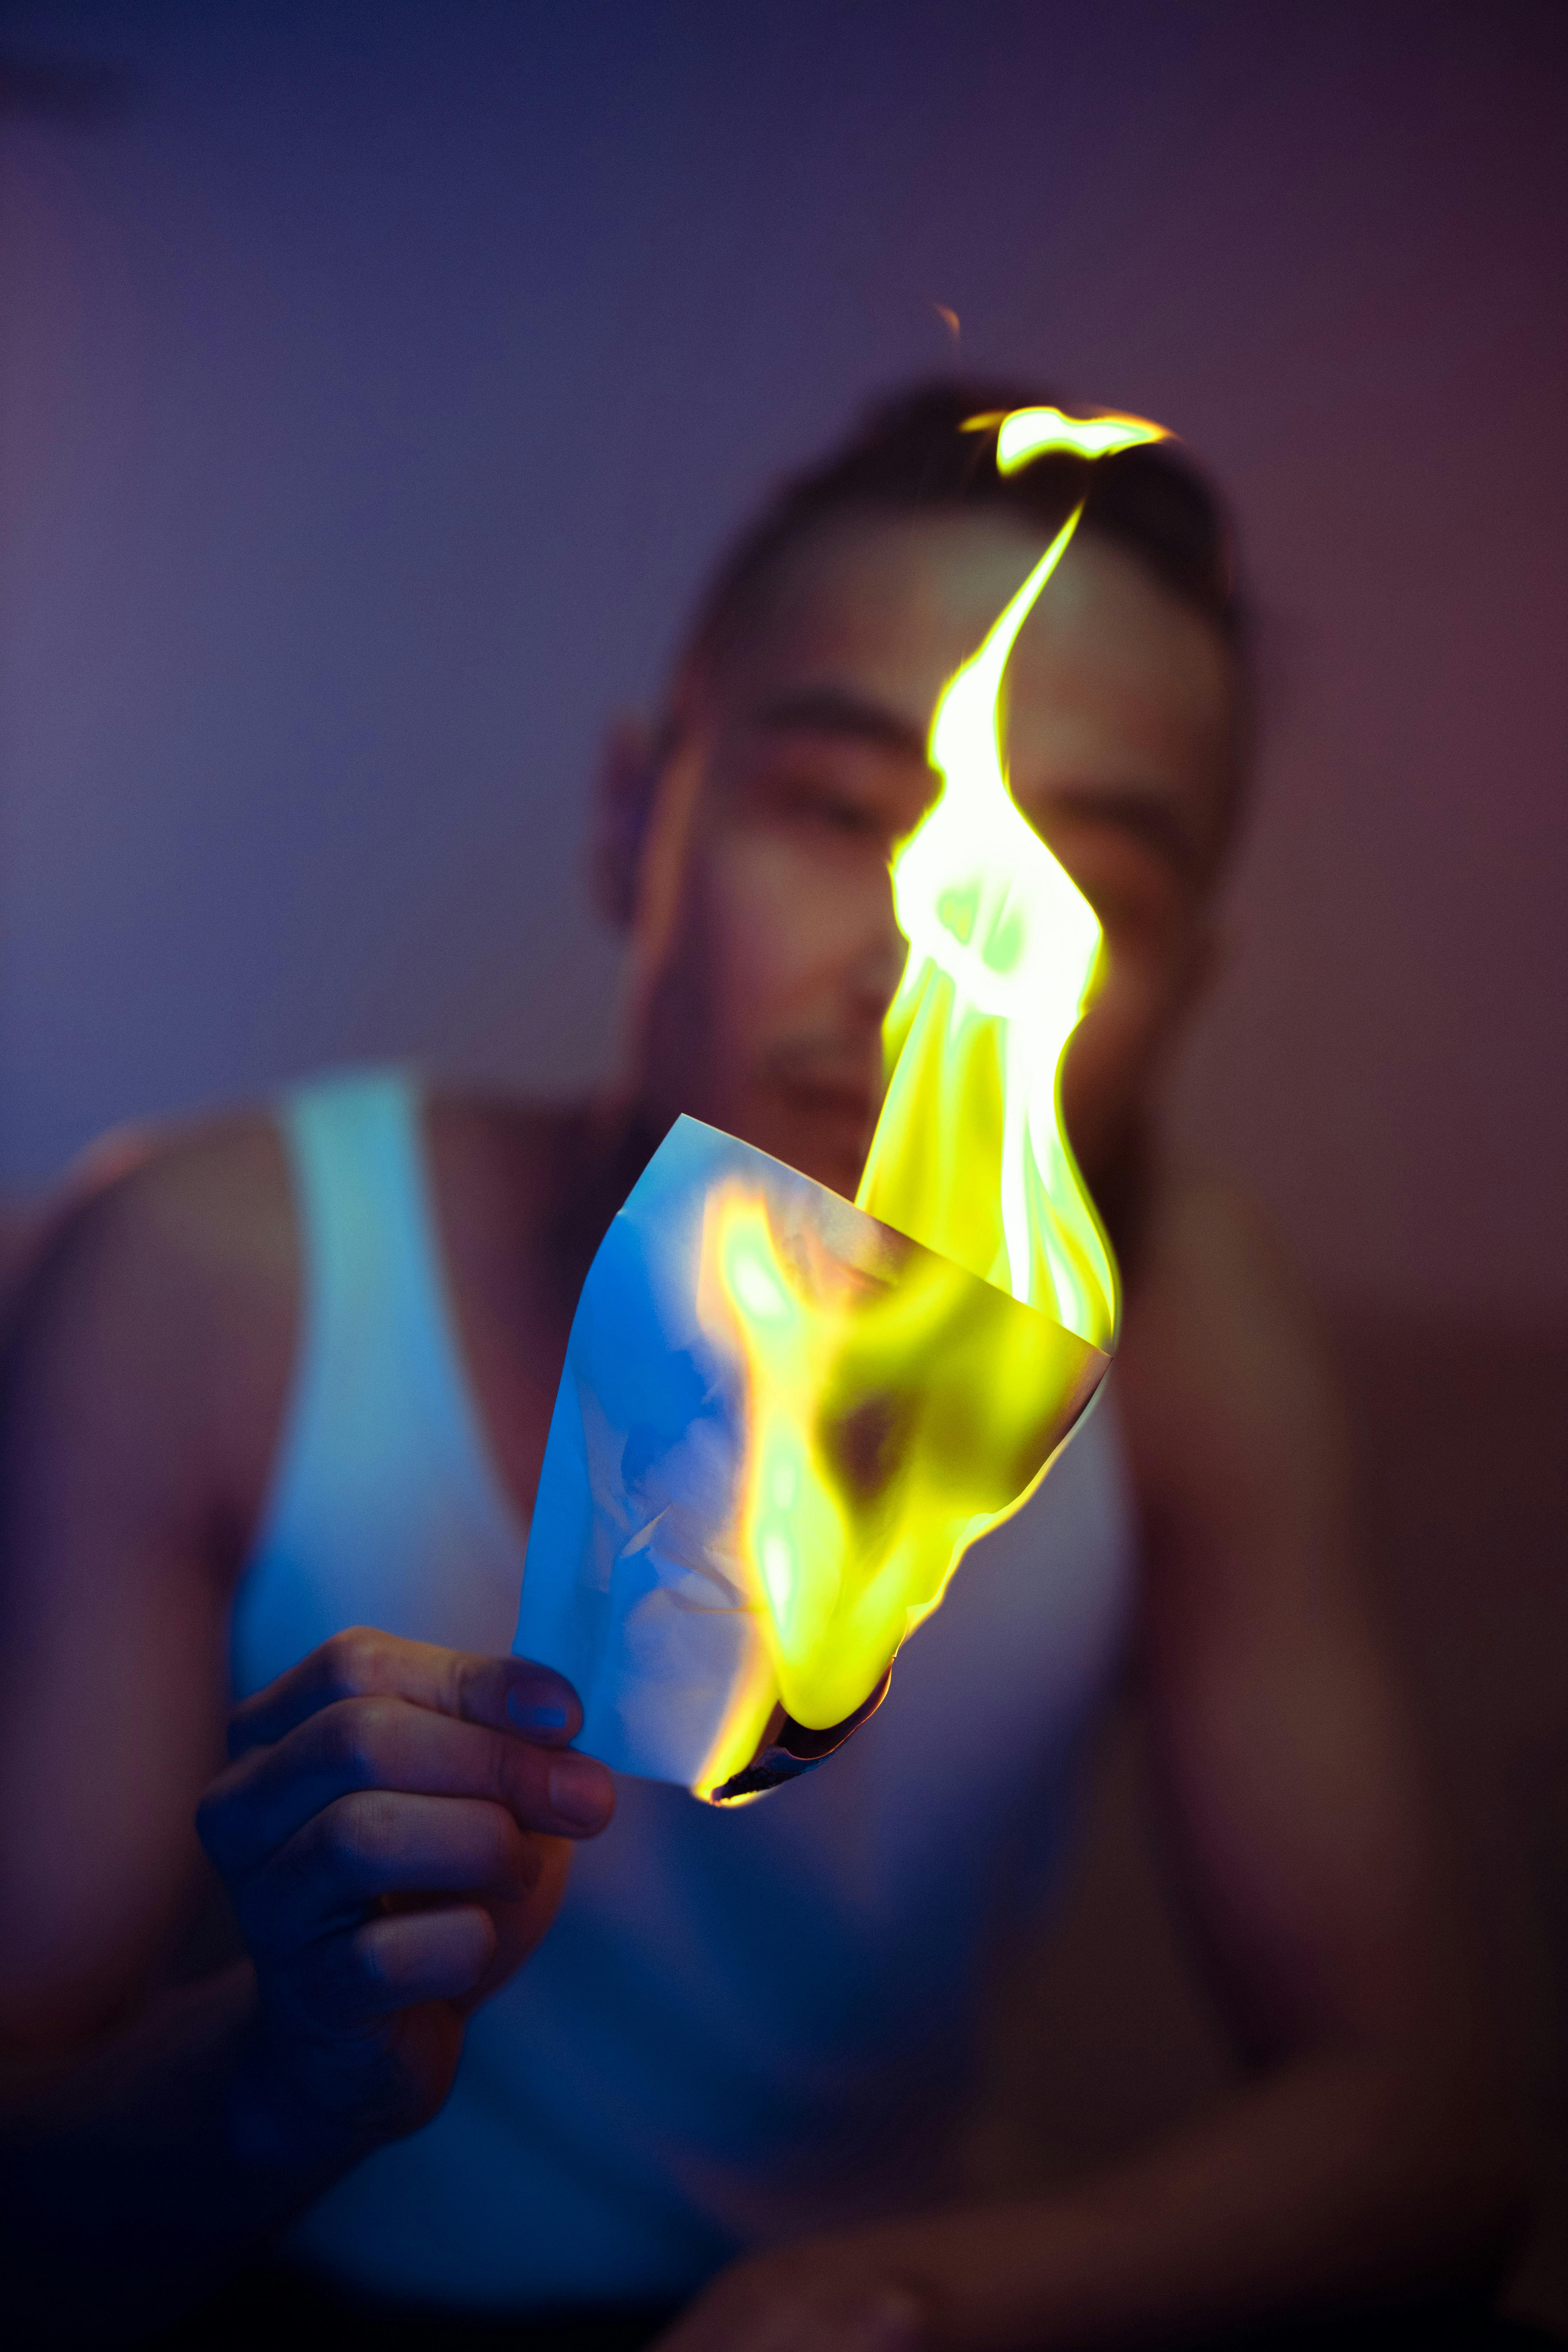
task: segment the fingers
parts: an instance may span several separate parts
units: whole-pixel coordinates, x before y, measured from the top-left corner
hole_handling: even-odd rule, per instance
[[[891,2284],[825,2295],[801,2290],[773,2291],[763,2260],[763,2275],[753,2282],[744,2267],[724,2276],[657,2342],[652,2352],[931,2352],[934,2334],[924,2301],[908,2288]]]
[[[832,2347],[832,2352],[925,2352],[932,2338],[927,2315],[920,2300],[906,2288],[889,2286],[855,2302],[838,2319],[835,2333],[817,2341]]]
[[[537,1948],[557,1916],[570,1870],[571,1850],[563,1841],[536,1840],[541,1865],[539,1877],[525,1904],[489,1901],[484,1906],[497,1935],[495,1957],[470,1995],[461,1997],[453,2005],[464,2012],[486,2000],[517,1970]]]
[[[203,1843],[226,1874],[251,1871],[320,1811],[353,1791],[377,1790],[418,1795],[487,1799],[503,1805],[521,1827],[552,1836],[584,1837],[605,1827],[615,1807],[614,1783],[606,1769],[589,1757],[542,1748],[514,1734],[452,1717],[395,1695],[342,1698],[308,1716],[272,1745],[254,1745],[211,1786],[197,1813]]]
[[[374,1916],[351,1933],[332,1937],[310,1948],[299,1971],[300,1996],[321,2024],[342,2031],[416,2004],[437,2000],[461,2001],[482,1986],[496,1960],[499,1941],[494,1920],[481,1906],[464,1906]]]
[[[582,1710],[571,1685],[552,1670],[528,1661],[467,1654],[357,1626],[334,1636],[262,1691],[240,1705],[230,1720],[230,1757],[238,1758],[257,1746],[274,1743],[318,1711],[349,1698],[399,1697],[435,1713],[524,1737],[540,1746],[565,1747],[581,1727]]]
[[[461,1653],[359,1628],[333,1638],[236,1712],[229,1766],[203,1798],[196,1826],[226,1880],[284,2052],[302,2037],[317,2074],[329,2046],[350,2104],[375,2101],[407,2074],[420,2094],[438,2097],[456,2061],[463,2016],[503,1982],[546,1932],[564,1888],[570,1841],[602,1830],[614,1810],[614,1782],[602,1764],[568,1748],[583,1719],[575,1696],[560,1675],[527,1662]]]
[[[247,1942],[258,1958],[279,1957],[362,1916],[367,1906],[386,1895],[458,1894],[514,1903],[525,1901],[541,1877],[542,1843],[523,1832],[502,1806],[479,1801],[362,1791],[343,1797],[316,1814],[274,1855],[234,1887],[237,1910]]]

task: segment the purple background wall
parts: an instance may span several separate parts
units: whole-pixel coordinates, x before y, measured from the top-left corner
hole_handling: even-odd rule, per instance
[[[1034,5],[438,5],[9,6],[0,41],[13,57],[123,61],[122,110],[76,123],[16,105],[0,124],[0,382],[5,813],[0,1186],[32,1186],[105,1122],[249,1092],[331,1058],[395,1050],[560,1085],[602,1057],[616,969],[576,881],[586,777],[605,712],[654,691],[673,625],[718,537],[775,470],[809,451],[869,391],[950,355],[932,302],[958,310],[971,363],[1044,370],[1073,391],[1167,419],[1205,453],[1240,507],[1264,621],[1268,715],[1261,808],[1235,890],[1236,957],[1179,1084],[1179,1115],[1251,1176],[1328,1286],[1371,1298],[1540,1319],[1568,1309],[1563,1039],[1568,460],[1563,425],[1568,21],[1560,6]]]

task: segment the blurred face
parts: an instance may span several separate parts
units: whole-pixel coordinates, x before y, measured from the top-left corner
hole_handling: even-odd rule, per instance
[[[941,688],[977,646],[1046,544],[1009,517],[848,517],[817,530],[785,556],[743,641],[691,683],[681,737],[661,779],[642,853],[637,912],[638,1088],[658,1116],[683,1109],[750,1140],[847,1195],[854,1192],[883,1092],[879,1026],[907,952],[893,919],[888,861],[935,794],[924,743]],[[1069,1049],[1063,1095],[1069,1136],[1091,1185],[1126,1138],[1206,958],[1205,894],[1218,846],[1232,740],[1231,656],[1213,626],[1163,589],[1137,559],[1089,534],[1075,542],[1022,632],[1009,666],[1005,742],[1014,797],[1100,914],[1109,951],[1106,980]]]

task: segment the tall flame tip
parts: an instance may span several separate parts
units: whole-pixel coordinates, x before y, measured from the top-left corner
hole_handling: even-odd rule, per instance
[[[1167,429],[1149,420],[1119,412],[1098,412],[1076,418],[1053,406],[1016,409],[1000,419],[997,433],[996,462],[999,473],[1009,475],[1041,456],[1066,453],[1090,460],[1173,437]]]

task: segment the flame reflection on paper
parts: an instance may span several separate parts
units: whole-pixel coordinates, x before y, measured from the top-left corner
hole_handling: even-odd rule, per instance
[[[782,1705],[795,1723],[823,1731],[847,1719],[872,1692],[906,1633],[937,1605],[963,1550],[1019,1506],[1104,1368],[1101,1353],[954,1263],[867,1223],[852,1259],[807,1226],[782,1227],[756,1191],[734,1185],[710,1198],[705,1218],[698,1312],[706,1330],[729,1339],[743,1372],[745,1444],[738,1481],[737,1551],[752,1573]]]

